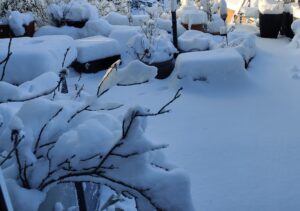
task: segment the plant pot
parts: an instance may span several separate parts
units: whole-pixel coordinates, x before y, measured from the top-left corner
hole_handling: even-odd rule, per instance
[[[0,38],[4,38],[17,37],[10,28],[11,27],[7,24],[0,24]],[[33,36],[35,32],[35,26],[36,24],[34,20],[27,25],[23,25],[25,31],[24,35],[20,36],[21,37],[25,36],[32,37],[34,37]]]
[[[11,30],[10,29],[9,25],[7,24],[1,24],[0,27],[0,38],[8,38],[13,36],[13,34]]]
[[[207,30],[207,24],[192,24],[191,27],[192,30],[196,30],[204,32],[208,31]],[[188,25],[189,24],[182,23],[183,27],[188,30],[189,30]]]
[[[75,21],[69,20],[65,20],[66,25],[69,26],[70,26],[78,28],[83,28],[85,25],[87,21],[88,20]]]
[[[156,78],[159,79],[164,79],[168,77],[172,72],[174,68],[175,64],[175,61],[172,57],[172,59],[162,62],[160,62],[148,64],[147,65],[153,66],[157,67],[158,70]]]
[[[112,56],[110,57],[97,60],[91,61],[85,63],[81,63],[77,61],[73,62],[71,66],[72,67],[78,72],[81,73],[95,73],[100,71],[101,70],[105,70],[109,68],[113,63],[120,59],[120,55],[115,55],[117,56]]]
[[[68,26],[79,28],[83,28],[85,25],[87,21],[88,20],[75,21],[64,19],[60,20],[54,20],[54,23],[57,27]]]
[[[36,30],[36,23],[37,22],[33,21],[28,24],[30,25],[23,25],[24,29],[25,27],[25,32],[24,36],[33,37],[34,34]]]
[[[282,24],[283,14],[265,14],[259,13],[259,17],[260,33],[261,37],[266,38],[277,38],[278,35]]]
[[[284,11],[283,16],[281,31],[281,34],[286,36],[290,38],[293,38],[294,36],[294,34],[291,28],[291,25],[293,21],[293,15],[289,13],[285,12]]]

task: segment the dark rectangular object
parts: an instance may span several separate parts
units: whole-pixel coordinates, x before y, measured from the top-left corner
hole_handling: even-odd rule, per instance
[[[0,25],[0,38],[5,38],[16,37],[8,24],[3,24],[5,25]],[[33,37],[33,36],[35,32],[35,30],[36,26],[35,28],[36,23],[37,22],[33,21],[31,22],[27,25],[23,25],[23,26],[25,30],[25,34],[22,36],[21,37],[25,36],[32,37]]]
[[[1,24],[0,27],[0,38],[8,38],[12,36],[13,36],[13,35],[8,24]]]
[[[283,14],[265,14],[259,13],[259,17],[260,33],[261,37],[266,38],[277,38],[278,35],[282,24]]]
[[[109,68],[112,64],[121,58],[120,55],[116,55],[107,58],[96,60],[84,63],[81,63],[77,61],[73,62],[71,66],[72,67],[78,72],[83,73],[95,73],[101,70],[105,70]]]

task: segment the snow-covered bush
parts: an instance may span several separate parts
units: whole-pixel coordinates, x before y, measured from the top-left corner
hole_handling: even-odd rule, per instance
[[[135,61],[120,69],[118,60],[106,73],[93,93],[88,93],[81,89],[69,90],[69,92],[63,92],[66,81],[66,72],[64,69],[58,77],[55,73],[46,73],[35,79],[19,86],[15,86],[0,80],[0,165],[3,171],[15,210],[30,211],[37,211],[40,205],[45,199],[47,193],[51,188],[59,183],[85,182],[89,181],[101,184],[106,184],[119,194],[133,198],[136,202],[137,210],[193,210],[190,194],[189,181],[183,172],[168,165],[164,159],[160,150],[168,147],[163,144],[157,145],[148,140],[144,133],[147,124],[146,117],[159,115],[169,112],[168,108],[170,104],[180,97],[180,91],[157,111],[151,111],[137,106],[130,109],[119,117],[114,116],[108,112],[123,105],[117,104],[101,103],[101,96],[106,93],[115,85],[128,85],[138,83],[144,83],[154,78],[156,74],[156,68],[147,66],[139,61]],[[60,204],[55,203],[55,207],[63,208]],[[58,92],[61,87],[62,94]],[[64,60],[66,59],[67,51]]]
[[[177,49],[173,45],[167,33],[164,31],[157,29],[155,21],[151,19],[142,25],[141,32],[133,37],[128,43],[129,48],[131,48],[132,52],[136,58],[140,60],[149,64],[166,61],[173,58],[173,54],[177,52]]]
[[[64,21],[85,21],[98,18],[98,14],[97,9],[96,7],[87,2],[87,0],[71,0],[69,3],[61,2],[57,4],[53,4],[49,5],[48,9],[51,16],[53,20],[59,24],[60,24]]]
[[[9,11],[8,14],[8,23],[15,36],[21,36],[25,34],[25,30],[24,25],[28,25],[35,20],[32,14],[33,13],[21,13],[18,11]]]
[[[0,3],[0,17],[5,17],[9,11],[18,11],[22,13],[26,13],[29,12],[33,13],[38,24],[40,25],[45,23],[48,22],[49,18],[47,14],[47,6],[44,0],[1,0]]]

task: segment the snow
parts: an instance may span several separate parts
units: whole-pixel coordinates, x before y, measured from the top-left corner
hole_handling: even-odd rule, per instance
[[[78,158],[85,158],[90,152],[103,154],[122,134],[122,125],[128,127],[131,116],[137,112],[155,112],[171,98],[179,87],[184,87],[180,97],[169,106],[170,112],[147,119],[139,118],[131,125],[135,129],[129,132],[123,147],[115,152],[125,154],[137,152],[144,152],[154,147],[169,145],[164,151],[172,165],[166,161],[161,151],[152,151],[125,159],[116,156],[106,164],[120,167],[112,170],[105,169],[105,176],[128,183],[141,189],[148,189],[144,192],[164,209],[173,210],[193,210],[190,196],[196,210],[214,211],[219,210],[299,210],[300,206],[298,198],[300,191],[299,175],[300,171],[299,162],[299,134],[300,94],[299,37],[297,20],[292,26],[296,34],[292,42],[282,36],[277,39],[266,39],[255,37],[256,28],[245,26],[247,33],[236,31],[228,34],[229,48],[216,36],[209,41],[214,50],[180,54],[177,58],[174,72],[168,80],[153,80],[156,69],[136,60],[111,70],[112,76],[101,88],[101,92],[110,89],[97,103],[94,93],[104,73],[100,72],[93,75],[84,75],[79,81],[77,74],[71,71],[68,80],[71,93],[67,95],[59,95],[54,99],[48,97],[24,103],[0,103],[0,130],[1,150],[11,149],[10,129],[22,129],[26,137],[22,145],[22,158],[34,163],[30,170],[30,182],[35,188],[47,171],[48,163],[34,156],[32,149],[41,129],[45,123],[49,122],[41,138],[41,144],[46,144],[54,140],[59,140],[51,154],[54,164],[63,161],[74,153],[78,153]],[[25,207],[32,211],[43,201],[44,193],[34,190],[28,190],[20,187],[21,180],[17,180],[17,166],[14,160],[10,160],[5,166],[5,176],[11,193],[16,211]],[[0,83],[0,96],[4,101],[11,97],[21,98],[28,95],[38,93],[43,88],[51,87],[57,79],[57,73],[46,73],[17,87],[4,81]],[[85,111],[79,114],[69,123],[66,122],[75,112],[94,102],[95,110],[100,101],[104,104],[117,101],[125,106],[112,112]],[[125,42],[132,32],[128,32],[129,26],[124,27],[114,26],[110,36],[118,38],[118,42]],[[74,101],[74,84],[85,84],[85,89],[81,96]],[[75,158],[69,163],[81,169],[99,162],[97,159],[89,161],[86,166],[80,164],[79,159]],[[146,79],[151,82],[132,86],[113,86],[119,83],[143,83]],[[149,204],[136,200],[141,210],[149,210]],[[246,72],[244,62],[255,56]],[[56,119],[50,119],[61,107],[63,110]],[[168,167],[169,172],[154,166],[159,164]],[[192,47],[192,41],[187,40],[183,47]],[[187,38],[195,36],[196,32],[187,32]],[[127,37],[122,41],[121,29]],[[7,45],[7,40],[1,40],[5,49]],[[95,182],[113,183],[103,179]],[[54,177],[62,175],[62,169]],[[183,169],[174,169],[174,165],[179,166]],[[137,104],[150,109],[136,107]],[[84,176],[78,179],[90,179]],[[99,137],[108,138],[100,141]],[[197,33],[199,37],[205,34]]]
[[[284,9],[283,2],[271,0],[259,0],[258,6],[260,13],[265,14],[279,14],[283,13]]]
[[[81,63],[85,63],[91,61],[93,61],[109,57],[119,55],[120,51],[118,43],[116,40],[99,35],[97,36],[89,37],[75,40],[75,44],[78,52],[77,61]]]
[[[21,36],[25,34],[25,30],[24,25],[29,25],[34,19],[33,15],[30,13],[21,13],[17,11],[11,11],[9,14],[8,18],[8,22],[10,27],[15,35],[17,36]]]
[[[26,81],[29,81],[42,74],[46,72],[53,72],[58,73],[62,68],[63,59],[66,52],[68,48],[70,49],[67,54],[65,63],[65,67],[69,66],[76,58],[77,54],[74,41],[71,37],[65,36],[60,36],[44,36],[32,38],[25,37],[23,38],[16,38],[12,40],[12,45],[11,47],[12,55],[7,65],[6,69],[6,73],[4,77],[4,81],[14,84],[20,84]],[[0,49],[7,49],[9,39],[0,39]],[[6,57],[7,51],[0,51],[0,60]],[[1,71],[4,64],[0,65]],[[32,59],[32,58],[34,58],[34,63]]]

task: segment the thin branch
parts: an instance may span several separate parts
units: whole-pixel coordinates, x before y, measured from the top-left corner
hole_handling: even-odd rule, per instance
[[[39,133],[38,139],[37,140],[35,144],[34,150],[34,154],[36,154],[39,147],[40,142],[41,138],[42,135],[44,131],[47,126],[53,119],[59,115],[59,114],[63,109],[64,108],[60,108],[51,118],[47,121],[41,129]]]
[[[65,62],[67,55],[70,50],[70,47],[68,47],[64,55],[64,58],[62,64],[62,68],[64,68],[65,64]]]
[[[167,168],[159,165],[152,162],[151,165],[157,168],[161,169],[165,171],[169,171],[171,170]]]
[[[134,83],[128,84],[124,84],[118,83],[117,86],[131,86],[144,84],[149,82],[149,80],[146,80],[146,81]]]
[[[163,146],[154,147],[146,151],[140,152],[134,152],[127,154],[122,154],[114,153],[110,154],[113,156],[117,156],[123,158],[128,158],[134,156],[141,155],[148,152],[155,151],[163,149],[165,149],[169,146],[167,145],[161,145]]]
[[[163,209],[161,208],[153,202],[151,198],[145,194],[145,192],[151,190],[149,189],[142,189],[138,188],[126,183],[107,176],[102,174],[100,177],[105,179],[115,184],[123,186],[138,193],[140,195],[150,203],[152,207],[153,207],[158,211],[162,211]]]
[[[79,160],[82,162],[85,162],[91,160],[95,158],[100,158],[101,160],[102,156],[100,153],[98,153],[94,155],[84,159]]]
[[[4,64],[2,71],[2,74],[0,80],[1,81],[3,80],[5,75],[6,69],[7,64],[12,54],[11,49],[12,38],[11,36],[9,41],[8,48],[8,49],[6,58],[2,61],[1,60],[0,65]]]
[[[91,109],[87,108],[86,111],[110,111],[118,109],[124,106],[125,105],[117,105],[117,106],[109,108],[105,108],[95,109]]]
[[[16,143],[16,145],[15,143],[12,149],[11,149],[7,156],[3,156],[5,159],[1,161],[0,166],[2,166],[6,161],[10,159],[12,154],[14,153],[18,146],[21,142],[24,137],[23,135],[20,140],[19,138]]]
[[[86,106],[81,109],[77,111],[69,118],[67,122],[69,123],[78,115],[84,111],[88,111],[86,110],[91,106],[89,105]]]

